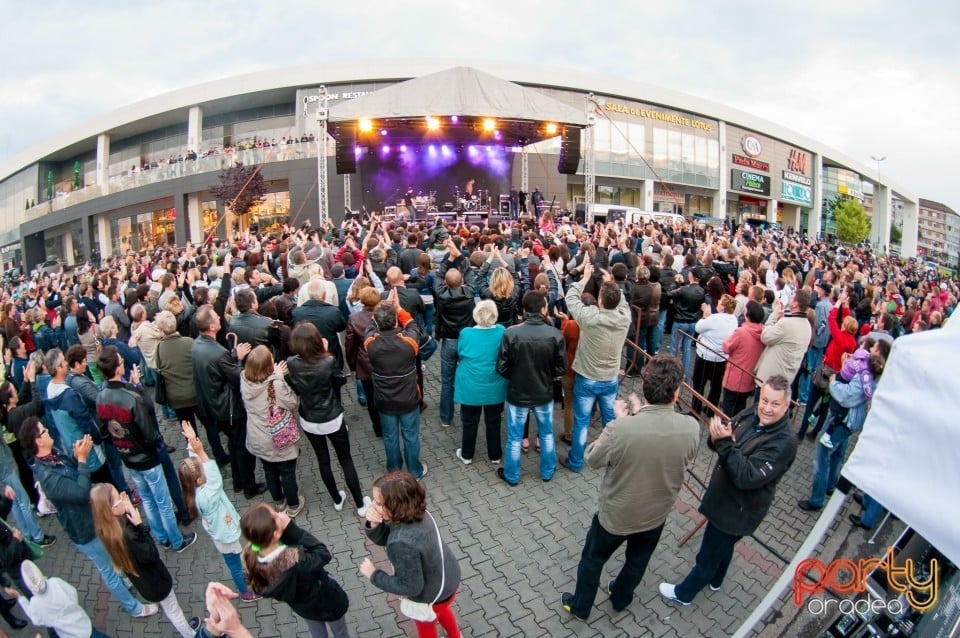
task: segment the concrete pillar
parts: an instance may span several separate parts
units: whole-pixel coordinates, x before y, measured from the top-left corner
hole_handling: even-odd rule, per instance
[[[784,229],[792,228],[799,233],[801,229],[800,230],[801,211],[799,206],[793,205],[783,205],[781,211],[783,218],[782,224]]]
[[[813,154],[812,163],[813,181],[812,208],[808,216],[808,225],[807,229],[808,235],[812,238],[816,238],[821,231],[822,203],[822,155],[817,153]]]
[[[778,199],[773,198],[768,201],[767,206],[767,216],[766,218],[768,222],[778,222]]]
[[[91,233],[91,221],[89,216],[84,216],[81,220],[81,231],[84,250],[83,258],[88,260],[92,252],[93,247]]]
[[[716,218],[727,219],[726,199],[726,195],[729,185],[729,170],[727,161],[726,142],[726,131],[725,122],[720,120],[718,130],[719,152],[719,181],[717,190],[713,197],[711,212],[711,216]]]
[[[101,189],[101,194],[105,195],[109,194],[109,188],[108,184],[109,178],[110,135],[101,133],[98,137],[97,148],[97,183]]]
[[[640,204],[639,208],[644,211],[654,211],[654,184],[653,180],[643,180],[641,190]]]
[[[63,251],[62,255],[65,262],[70,265],[74,265],[73,238],[71,230],[67,228],[61,238],[61,244]]]
[[[186,197],[187,235],[188,239],[196,245],[203,241],[201,207],[200,197],[198,193],[189,193]]]
[[[190,109],[188,119],[187,148],[193,150],[199,153],[202,139],[202,130],[203,114],[201,106],[192,106]]]
[[[109,221],[104,214],[99,214],[96,219],[98,239],[100,247],[101,257],[104,260],[113,254],[113,248],[111,234],[111,229]]]
[[[873,210],[871,225],[871,243],[876,250],[886,253],[889,249],[890,237],[890,228],[891,218],[890,214],[891,206],[889,187],[882,185],[875,185],[874,189]]]
[[[903,220],[901,250],[901,257],[917,257],[919,223],[918,208],[918,203],[904,200],[903,205]]]

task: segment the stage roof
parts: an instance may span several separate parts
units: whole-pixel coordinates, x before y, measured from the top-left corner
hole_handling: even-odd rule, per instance
[[[469,67],[461,66],[415,78],[331,107],[329,113],[330,133],[338,138],[362,119],[373,120],[377,129],[389,130],[390,138],[396,141],[400,135],[414,142],[425,127],[425,117],[430,116],[444,119],[442,132],[437,132],[438,137],[466,142],[483,141],[478,134],[483,118],[495,119],[499,143],[511,145],[536,142],[559,133],[548,134],[539,123],[551,123],[582,128],[588,123],[584,112],[532,90]],[[457,116],[457,123],[451,123],[450,116]]]

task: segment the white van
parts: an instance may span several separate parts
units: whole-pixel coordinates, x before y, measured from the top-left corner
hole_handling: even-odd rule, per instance
[[[677,214],[644,210],[634,207],[612,204],[594,204],[587,213],[586,218],[587,225],[591,225],[598,222],[605,223],[609,219],[619,219],[626,223],[640,224],[652,221],[661,224],[670,224],[684,221],[683,217]]]

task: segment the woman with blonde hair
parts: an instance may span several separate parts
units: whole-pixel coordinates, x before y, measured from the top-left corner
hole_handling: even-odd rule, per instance
[[[457,368],[454,389],[454,401],[461,405],[462,445],[456,451],[456,457],[465,465],[471,464],[474,456],[479,421],[482,413],[485,423],[488,460],[494,465],[499,465],[502,457],[501,434],[501,419],[506,396],[507,380],[496,372],[496,364],[502,338],[506,328],[498,322],[498,311],[494,301],[486,299],[476,305],[473,311],[474,326],[462,330],[457,345],[459,363]]]
[[[521,288],[516,282],[514,277],[506,267],[501,266],[495,269],[490,276],[488,283],[482,283],[480,287],[480,298],[493,301],[497,311],[497,323],[507,327],[518,324],[518,316],[519,296],[521,292]],[[491,263],[488,258],[487,264]]]
[[[172,576],[163,563],[148,526],[144,523],[138,510],[131,503],[126,493],[119,493],[111,484],[99,483],[92,486],[90,492],[90,502],[95,532],[105,549],[114,567],[126,575],[143,598],[150,603],[157,603],[183,638],[192,638],[200,623],[199,618],[194,617],[187,621],[174,593]]]
[[[299,491],[297,483],[296,466],[299,453],[299,425],[297,415],[299,399],[284,379],[288,372],[287,363],[282,361],[275,365],[272,354],[268,347],[261,345],[253,349],[245,358],[244,369],[241,375],[241,395],[247,415],[246,449],[262,461],[267,485],[278,511],[286,511],[292,517],[296,517],[305,507],[305,498]]]

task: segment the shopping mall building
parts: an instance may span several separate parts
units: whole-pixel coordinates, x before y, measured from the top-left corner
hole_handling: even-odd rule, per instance
[[[562,146],[559,136],[529,145],[525,163],[515,142],[499,144],[493,138],[482,147],[458,143],[428,148],[442,165],[385,179],[404,159],[377,122],[385,113],[369,112],[377,140],[357,141],[357,171],[345,180],[336,171],[334,139],[321,143],[316,108],[324,100],[332,114],[341,106],[402,82],[450,69],[454,62],[389,62],[321,65],[266,71],[219,80],[154,97],[85,122],[0,163],[0,247],[5,267],[23,262],[29,269],[47,258],[60,257],[72,264],[86,260],[92,252],[115,254],[167,243],[180,245],[258,222],[261,228],[319,218],[318,193],[325,183],[331,218],[342,219],[345,200],[353,210],[376,210],[393,204],[408,187],[430,195],[441,210],[459,200],[464,183],[472,178],[497,208],[512,186],[540,189],[546,199],[573,211],[585,198],[584,162],[575,174],[561,174],[557,165]],[[595,202],[736,220],[759,217],[811,233],[831,232],[833,220],[823,214],[823,203],[840,194],[872,199],[873,244],[882,249],[889,244],[891,208],[904,213],[903,256],[916,254],[917,197],[868,167],[821,143],[791,131],[788,122],[773,123],[719,104],[625,79],[515,64],[478,62],[471,68],[591,115],[596,182]],[[259,165],[267,186],[265,199],[240,219],[211,193],[223,168],[237,162]],[[402,153],[428,156],[427,145],[403,144]],[[328,156],[326,180],[318,179],[318,149]],[[455,123],[457,113],[421,113]]]

